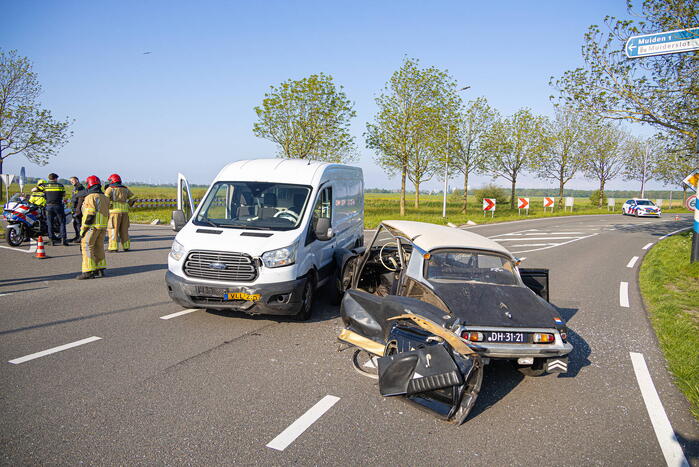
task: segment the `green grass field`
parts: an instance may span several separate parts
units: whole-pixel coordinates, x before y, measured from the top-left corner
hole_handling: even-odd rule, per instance
[[[674,236],[657,243],[646,256],[640,270],[640,282],[641,292],[661,347],[677,385],[690,402],[693,415],[699,420],[699,263],[689,263],[691,240],[691,232]]]
[[[442,217],[442,195],[420,195],[420,209],[413,208],[415,194],[408,194],[406,201],[406,215],[401,219],[443,224],[450,222],[457,225],[463,224],[470,220],[477,223],[490,223],[532,218],[568,215],[595,214],[610,214],[606,207],[599,209],[591,204],[588,198],[576,198],[573,212],[560,210],[543,212],[543,197],[530,197],[531,208],[528,214],[519,214],[516,209],[510,211],[509,206],[498,205],[494,217],[489,212],[484,216],[481,205],[474,196],[469,196],[469,209],[467,215],[461,212],[462,200],[449,195],[447,206],[447,218]],[[372,229],[382,220],[399,218],[399,193],[366,193],[365,198],[365,226]],[[134,208],[131,213],[131,221],[135,223],[149,223],[156,219],[169,224],[172,208]],[[151,199],[172,199],[176,197],[175,187],[131,186],[130,188],[138,198]],[[669,209],[667,199],[663,206],[664,213],[686,212],[680,200],[673,200],[673,209]],[[204,195],[206,188],[192,188],[192,195],[196,200]],[[619,213],[624,200],[617,199],[615,212]],[[10,187],[10,194],[18,192],[18,186],[15,184]]]

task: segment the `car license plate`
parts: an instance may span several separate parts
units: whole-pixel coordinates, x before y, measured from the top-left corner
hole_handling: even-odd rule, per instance
[[[514,332],[506,331],[502,332],[493,331],[489,332],[486,332],[485,339],[486,342],[504,343],[529,343],[529,333],[521,332]]]
[[[241,292],[234,293],[228,293],[224,294],[224,300],[239,300],[252,301],[256,301],[260,300],[261,296],[260,294],[249,294]]]

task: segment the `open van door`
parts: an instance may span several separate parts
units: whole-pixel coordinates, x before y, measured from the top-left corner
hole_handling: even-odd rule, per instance
[[[177,188],[177,209],[172,212],[172,217],[171,224],[174,231],[179,231],[187,222],[192,216],[194,209],[194,204],[193,200],[187,179],[183,174],[178,173]]]

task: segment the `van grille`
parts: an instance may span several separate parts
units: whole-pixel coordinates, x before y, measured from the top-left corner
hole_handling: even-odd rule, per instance
[[[193,251],[188,256],[184,264],[184,271],[187,276],[195,278],[223,281],[250,282],[254,280],[257,276],[257,268],[254,261],[250,256],[240,253],[215,252],[205,251]]]

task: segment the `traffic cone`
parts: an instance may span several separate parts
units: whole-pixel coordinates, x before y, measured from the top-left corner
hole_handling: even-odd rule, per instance
[[[679,215],[676,214],[674,218],[675,221],[679,221],[680,219]]]
[[[47,258],[46,254],[45,253],[44,245],[42,236],[39,236],[37,240],[37,247],[36,251],[35,258],[43,259]]]

